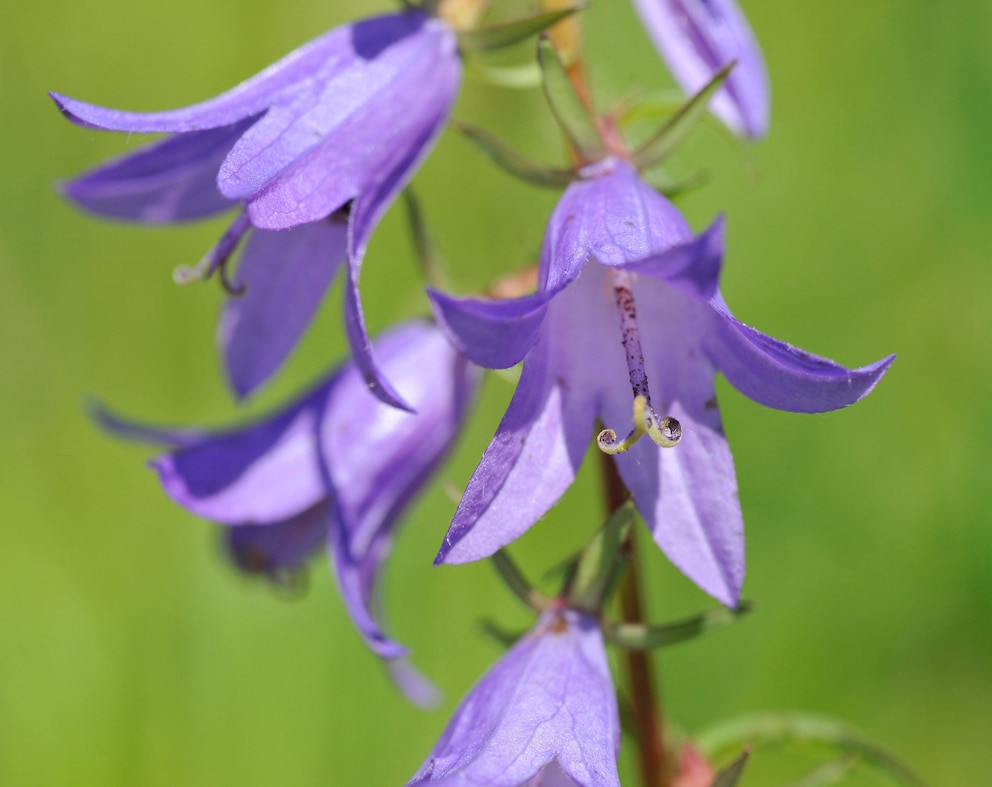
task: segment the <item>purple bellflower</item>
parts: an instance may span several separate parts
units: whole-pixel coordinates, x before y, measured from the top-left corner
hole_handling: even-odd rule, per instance
[[[634,4],[649,34],[679,83],[689,96],[695,94],[722,68],[736,60],[736,65],[712,100],[711,109],[734,132],[752,138],[760,138],[766,135],[769,123],[770,103],[767,71],[761,51],[746,19],[734,0],[634,0]]]
[[[406,649],[386,635],[380,621],[377,587],[381,569],[391,549],[395,528],[412,500],[435,471],[451,445],[472,402],[480,370],[457,353],[434,324],[415,320],[391,331],[375,343],[381,364],[416,408],[415,414],[388,406],[371,395],[356,364],[348,362],[287,408],[243,428],[209,433],[186,430],[164,430],[128,424],[107,415],[99,416],[104,426],[119,435],[172,446],[174,450],[152,461],[169,496],[193,513],[230,528],[228,546],[238,567],[245,571],[278,577],[296,571],[319,548],[326,547],[347,611],[368,646],[385,661],[411,700],[428,702],[427,686],[405,661]]]
[[[340,26],[298,49],[247,81],[211,100],[174,111],[139,113],[106,109],[52,93],[64,116],[84,127],[133,133],[169,133],[167,138],[86,173],[65,185],[65,194],[78,205],[105,216],[149,223],[167,223],[201,218],[240,205],[242,209],[224,236],[198,267],[199,276],[222,270],[244,236],[251,232],[238,278],[246,296],[227,307],[219,334],[232,384],[239,395],[249,394],[279,366],[302,333],[340,265],[346,260],[345,323],[355,360],[374,392],[386,403],[408,407],[377,367],[366,330],[358,289],[359,273],[369,238],[380,217],[412,175],[446,123],[459,88],[462,68],[455,35],[447,25],[417,9]]]
[[[440,787],[620,787],[616,761],[620,743],[620,731],[616,699],[599,625],[593,617],[571,610],[545,611],[534,630],[520,640],[477,684],[462,701],[434,749],[407,787],[430,785]]]
[[[635,426],[623,440],[609,427],[599,434],[599,448],[614,456],[621,476],[659,547],[690,579],[725,605],[737,605],[744,574],[743,524],[733,463],[714,394],[714,375],[719,371],[742,393],[763,405],[793,412],[819,413],[850,405],[870,392],[892,361],[892,357],[853,371],[767,336],[735,319],[717,290],[723,251],[723,219],[697,238],[674,206],[645,183],[627,161],[610,158],[584,168],[565,192],[550,219],[541,256],[538,292],[513,300],[458,299],[436,292],[430,293],[439,322],[462,352],[485,367],[504,368],[523,360],[523,371],[510,405],[468,486],[436,560],[458,564],[486,557],[522,534],[558,500],[575,478],[597,418],[608,427]]]

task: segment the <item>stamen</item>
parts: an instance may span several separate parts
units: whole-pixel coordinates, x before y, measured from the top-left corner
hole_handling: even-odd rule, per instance
[[[228,268],[230,260],[241,241],[251,227],[247,212],[241,212],[213,248],[194,266],[179,266],[174,270],[173,279],[176,284],[184,285],[194,281],[208,280],[216,271],[222,287],[231,296],[242,296],[246,290],[246,284],[235,285],[230,278]]]
[[[646,433],[656,445],[663,447],[674,447],[682,437],[682,427],[675,418],[660,417],[651,406],[650,395],[637,322],[630,273],[612,268],[613,291],[620,319],[623,346],[625,351],[630,382],[633,394],[633,415],[634,429],[621,441],[613,429],[603,429],[597,437],[597,445],[604,453],[615,455],[628,450]]]

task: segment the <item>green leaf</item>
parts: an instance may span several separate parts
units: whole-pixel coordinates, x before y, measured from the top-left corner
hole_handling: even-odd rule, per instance
[[[471,141],[494,162],[508,173],[533,185],[549,188],[561,189],[567,186],[573,178],[571,170],[549,166],[529,159],[511,148],[490,132],[476,125],[462,121],[452,120],[450,125]]]
[[[620,648],[634,650],[666,647],[690,640],[732,624],[740,617],[754,608],[749,602],[742,602],[737,611],[723,606],[713,608],[697,615],[678,622],[660,625],[651,625],[632,623],[613,624],[606,629],[606,635],[609,641]]]
[[[542,75],[542,85],[552,112],[563,132],[571,144],[585,161],[593,161],[603,157],[605,151],[590,110],[576,91],[560,58],[551,41],[546,36],[542,36],[538,44],[538,61]]]
[[[905,763],[886,748],[866,738],[849,726],[831,719],[797,712],[782,711],[752,714],[723,723],[698,737],[697,744],[707,756],[712,757],[750,742],[754,746],[795,742],[826,745],[847,753],[855,754],[899,782],[917,787],[925,787],[925,782]]]
[[[711,787],[735,787],[738,783],[742,775],[745,766],[750,755],[750,749],[746,748],[737,758],[724,768],[719,771]]]
[[[490,559],[499,576],[519,600],[532,609],[539,612],[545,609],[551,604],[551,600],[529,583],[504,548],[492,555]]]
[[[647,169],[656,165],[666,158],[678,147],[705,116],[709,100],[722,85],[737,61],[734,61],[717,72],[703,88],[680,107],[658,131],[638,148],[631,159],[640,170]]]
[[[582,9],[584,5],[577,4],[567,7],[518,18],[476,30],[458,33],[459,42],[464,49],[475,51],[489,51],[506,47],[520,42],[549,28],[558,22]]]
[[[634,502],[629,500],[616,510],[605,524],[596,533],[580,554],[569,582],[567,598],[570,606],[596,614],[600,611],[604,600],[612,589],[622,567],[621,550],[634,516]]]

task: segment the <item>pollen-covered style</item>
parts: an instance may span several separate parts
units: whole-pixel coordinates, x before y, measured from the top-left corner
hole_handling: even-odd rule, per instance
[[[462,701],[434,749],[407,787],[430,785],[440,787],[620,787],[616,761],[620,743],[620,729],[616,698],[598,622],[591,616],[570,610],[545,611],[534,629],[520,640],[476,685]]]
[[[417,320],[394,329],[375,343],[382,364],[417,410],[415,414],[389,407],[370,394],[358,368],[349,362],[288,407],[250,425],[218,432],[155,429],[133,425],[105,415],[100,419],[109,430],[123,436],[172,445],[174,450],[152,461],[167,494],[194,514],[231,528],[228,543],[236,562],[243,570],[277,575],[298,568],[314,551],[326,546],[349,615],[370,648],[387,662],[412,700],[425,699],[424,685],[403,661],[407,649],[386,636],[378,612],[377,585],[382,566],[390,551],[395,529],[414,496],[424,487],[453,442],[473,397],[480,371],[455,352],[434,324]]]
[[[446,122],[459,87],[462,69],[454,33],[442,22],[414,8],[401,13],[373,18],[340,27],[301,47],[252,78],[216,98],[179,110],[145,113],[110,110],[52,93],[63,114],[81,126],[133,133],[167,132],[173,136],[87,173],[65,185],[65,193],[80,206],[110,217],[154,223],[201,218],[238,205],[242,208],[226,234],[201,265],[204,275],[222,268],[246,233],[255,232],[245,253],[254,259],[240,274],[249,296],[265,302],[240,309],[236,331],[225,328],[221,334],[233,386],[242,396],[255,388],[277,367],[302,332],[337,269],[346,257],[345,321],[355,360],[378,397],[394,405],[407,406],[377,368],[366,331],[358,291],[358,278],[369,237],[386,208],[404,186]],[[287,301],[264,291],[272,278],[306,277],[306,285],[284,285],[291,296]],[[264,233],[295,228],[294,233]]]
[[[461,563],[486,557],[519,536],[556,503],[574,479],[591,440],[596,419],[608,427],[598,436],[600,448],[614,455],[621,476],[660,549],[694,582],[723,603],[736,606],[744,576],[744,537],[734,467],[714,393],[714,375],[720,371],[735,388],[762,405],[795,412],[822,412],[850,405],[871,391],[893,358],[852,371],[767,336],[735,319],[717,290],[723,251],[723,221],[696,238],[677,209],[647,184],[627,161],[608,159],[586,168],[566,191],[550,219],[543,246],[537,293],[514,300],[457,299],[435,292],[431,296],[439,322],[462,352],[485,367],[504,368],[523,360],[523,372],[510,405],[465,492],[439,554],[438,562]]]

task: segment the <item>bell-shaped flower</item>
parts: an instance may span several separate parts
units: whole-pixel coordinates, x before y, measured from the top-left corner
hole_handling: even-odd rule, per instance
[[[360,369],[349,361],[288,407],[246,426],[215,432],[159,429],[130,424],[104,414],[98,418],[108,430],[122,436],[170,445],[174,450],[152,461],[168,496],[193,513],[230,528],[228,545],[236,563],[242,570],[276,576],[295,571],[318,549],[326,547],[348,613],[368,646],[389,664],[412,699],[423,699],[423,685],[403,660],[407,649],[386,635],[379,614],[378,582],[398,525],[414,497],[427,483],[451,445],[473,400],[480,370],[456,352],[433,323],[416,320],[390,331],[375,343],[382,364],[417,410],[414,414],[388,406],[370,394]]]
[[[513,646],[464,698],[433,751],[407,786],[466,787],[620,787],[616,760],[621,740],[615,689],[611,679],[599,624],[593,617],[571,610],[545,611],[535,628]]]
[[[770,102],[767,72],[761,50],[749,25],[735,0],[634,0],[634,4],[649,34],[677,80],[689,96],[695,94],[720,70],[732,62],[737,62],[723,86],[714,97],[710,105],[713,112],[736,133],[753,138],[765,137],[769,124]]]
[[[378,369],[366,331],[357,287],[361,265],[371,232],[399,191],[403,188],[445,124],[459,88],[462,68],[454,32],[443,22],[418,9],[344,25],[303,46],[249,80],[211,100],[173,111],[142,113],[106,109],[52,93],[64,116],[85,127],[133,133],[166,133],[172,136],[84,174],[64,186],[65,194],[83,208],[111,217],[154,224],[202,218],[235,206],[243,206],[226,234],[200,265],[200,276],[222,270],[243,237],[251,231],[237,287],[248,289],[243,304],[229,306],[220,335],[235,391],[246,395],[272,373],[298,339],[338,268],[346,259],[345,321],[355,360],[375,394],[395,406],[408,406]]]
[[[620,474],[660,549],[694,582],[726,605],[737,604],[744,575],[744,538],[734,468],[714,392],[714,375],[720,371],[735,388],[759,403],[782,410],[815,414],[849,405],[866,395],[883,375],[892,357],[853,371],[767,336],[733,318],[717,287],[724,245],[722,219],[697,238],[674,206],[643,181],[627,161],[608,159],[586,168],[564,194],[550,219],[541,256],[538,292],[515,300],[456,299],[433,291],[435,315],[460,350],[477,363],[492,368],[508,367],[523,359],[522,373],[511,403],[466,490],[438,556],[438,562],[459,563],[485,558],[523,533],[557,501],[576,477],[597,419],[608,427],[599,434],[599,448],[614,456]]]

